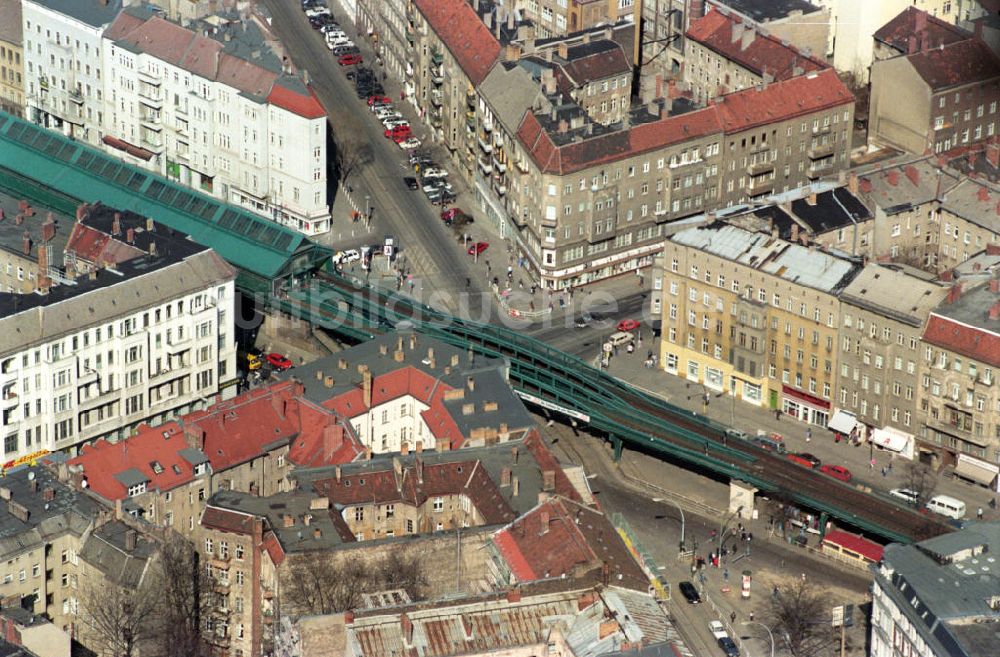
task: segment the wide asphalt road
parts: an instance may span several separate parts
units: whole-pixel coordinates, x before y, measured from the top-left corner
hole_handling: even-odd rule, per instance
[[[461,315],[465,302],[474,316],[480,316],[483,301],[491,298],[482,288],[482,277],[473,275],[468,257],[456,242],[452,231],[443,224],[435,207],[430,205],[420,192],[408,190],[401,178],[411,174],[403,153],[393,142],[384,138],[382,125],[368,112],[365,102],[357,98],[353,85],[326,46],[321,34],[311,27],[297,0],[263,0],[273,17],[272,27],[297,67],[308,71],[311,84],[328,115],[330,128],[336,140],[349,139],[370,143],[373,149],[373,161],[360,167],[350,175],[354,198],[363,206],[366,194],[375,208],[375,224],[394,236],[413,275],[419,278],[423,291],[422,300],[432,306]],[[367,61],[371,55],[365,44],[358,43]],[[352,30],[343,16],[337,16],[346,31]],[[347,217],[334,217],[334,223],[346,221]]]

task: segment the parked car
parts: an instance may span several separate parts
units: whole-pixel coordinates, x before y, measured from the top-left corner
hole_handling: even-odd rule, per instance
[[[332,51],[335,56],[339,56],[353,54],[357,54],[360,52],[357,46],[353,44],[347,44],[335,47]]]
[[[262,365],[262,361],[258,352],[250,351],[245,354],[245,357],[247,365],[247,370],[251,372],[261,369]]]
[[[808,453],[788,453],[786,458],[791,461],[808,468],[817,468],[821,465],[821,461],[814,456]]]
[[[332,261],[334,265],[343,264],[349,264],[361,259],[361,254],[355,249],[348,249],[350,250],[340,251],[332,256]]]
[[[398,142],[399,148],[406,150],[417,148],[421,145],[421,141],[414,137],[410,137],[402,141]]]
[[[372,111],[380,121],[393,116],[402,116],[391,104],[377,104],[372,106]]]
[[[382,121],[383,125],[385,129],[392,129],[403,126],[410,127],[409,122],[405,119],[401,117],[391,117],[393,118],[388,118]]]
[[[346,35],[341,28],[336,22],[330,21],[325,22],[318,28],[320,32],[324,34],[337,33]]]
[[[441,191],[436,199],[431,202],[435,205],[446,206],[452,204],[456,199],[456,195],[448,189]]]
[[[372,106],[378,104],[387,104],[391,103],[391,99],[389,97],[382,95],[371,95],[367,100],[367,105]]]
[[[920,494],[916,491],[911,489],[901,488],[891,489],[889,492],[890,495],[902,500],[910,505],[916,506],[919,500]]]
[[[470,246],[466,252],[470,255],[477,255],[481,254],[487,250],[489,246],[489,242],[477,242]]]
[[[331,15],[329,8],[322,6],[314,6],[316,7],[311,7],[305,10],[306,16],[310,18],[318,17],[324,15],[328,16]]]
[[[846,482],[850,482],[852,479],[852,473],[845,466],[825,464],[820,467],[819,471],[836,479]]]
[[[442,220],[446,222],[449,222],[453,220],[458,216],[465,214],[461,209],[454,207],[442,211],[440,215]]]
[[[739,657],[740,653],[738,648],[732,638],[728,634],[720,620],[709,621],[709,628],[713,636],[724,653],[728,657]]]
[[[578,328],[585,328],[591,325],[595,321],[593,316],[589,312],[585,312],[575,321],[574,325]]]
[[[430,167],[423,170],[422,174],[421,174],[423,178],[443,178],[448,177],[449,174],[448,171],[442,168],[434,167]]]
[[[269,353],[266,357],[267,362],[275,369],[279,371],[283,371],[291,368],[293,365],[292,361],[282,354],[276,353]]]
[[[724,433],[726,440],[733,439],[745,441],[750,440],[750,436],[744,432],[736,429],[726,429]]]
[[[338,64],[341,66],[347,66],[356,65],[362,63],[363,59],[361,55],[355,54],[346,54],[338,57]]]
[[[452,193],[454,192],[453,187],[448,183],[441,179],[433,179],[428,181],[424,181],[423,188],[424,192],[427,193],[434,191]]]
[[[420,187],[418,182],[416,178],[412,177],[404,177],[403,180],[409,190],[418,190]]]
[[[640,325],[638,321],[633,319],[625,319],[620,321],[617,325],[617,329],[620,331],[631,331],[637,329]]]
[[[407,124],[403,125],[398,125],[392,128],[387,128],[384,133],[385,138],[397,139],[396,138],[404,139],[409,138],[412,134],[411,127]]]
[[[682,595],[689,604],[698,604],[702,602],[700,595],[694,585],[689,581],[683,581],[679,583],[678,587]]]

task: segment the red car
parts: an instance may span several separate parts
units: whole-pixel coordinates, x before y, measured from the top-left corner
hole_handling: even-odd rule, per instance
[[[343,54],[338,59],[338,64],[342,66],[349,66],[359,64],[363,62],[362,56],[358,54]]]
[[[789,453],[786,457],[788,460],[807,468],[813,469],[818,465],[814,457],[808,454],[803,454]]]
[[[278,353],[269,353],[266,357],[267,362],[274,368],[279,371],[283,371],[291,368],[293,365],[292,361],[283,355]]]
[[[404,140],[408,138],[412,135],[412,131],[409,125],[402,125],[384,130],[384,136],[387,138]]]
[[[638,321],[633,319],[625,319],[620,321],[617,325],[617,329],[622,332],[631,331],[637,329],[640,325]]]
[[[441,212],[441,219],[446,222],[453,221],[455,218],[464,214],[462,210],[456,207],[452,207]]]
[[[411,138],[412,134],[413,133],[404,135],[400,134],[393,133],[391,136],[392,141],[398,144]]]
[[[850,482],[852,479],[852,473],[846,468],[842,466],[827,464],[820,467],[819,471],[836,479],[846,482]]]
[[[468,248],[467,254],[472,255],[477,255],[481,254],[488,249],[490,243],[484,242],[477,242]]]
[[[390,97],[377,95],[368,96],[367,103],[370,107],[371,106],[377,103],[391,103]]]

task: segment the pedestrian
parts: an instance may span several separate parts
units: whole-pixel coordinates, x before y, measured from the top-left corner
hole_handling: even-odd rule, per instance
[[[737,615],[735,611],[733,611],[732,613],[731,611],[730,617],[731,623],[735,623],[736,617]]]
[[[729,576],[729,572],[728,567],[724,569],[723,577],[724,581],[728,582]]]
[[[754,613],[755,612],[751,611],[749,613],[749,621],[752,622],[754,621]]]
[[[883,477],[886,477],[887,473],[886,467],[884,465],[881,469],[881,473]]]
[[[781,415],[781,410],[779,409],[775,409],[775,418],[780,421]]]
[[[876,459],[873,457],[869,462],[870,469],[873,470],[876,464]]]
[[[471,280],[468,276],[466,279],[466,288],[469,288],[471,285]]]
[[[982,521],[983,517],[983,509],[980,505],[977,509],[977,519]]]
[[[807,443],[811,441],[811,434],[812,436],[811,428],[807,428],[806,431],[806,441]]]

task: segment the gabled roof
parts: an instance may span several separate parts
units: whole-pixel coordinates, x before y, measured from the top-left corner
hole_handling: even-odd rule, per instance
[[[101,27],[111,22],[122,9],[122,0],[26,0],[32,3],[48,9],[54,12],[68,16],[92,27]]]
[[[570,79],[574,87],[580,87],[591,81],[629,73],[631,68],[622,46],[613,40],[607,39],[599,39],[567,48],[567,56],[565,62],[560,62],[560,68]]]
[[[923,341],[991,366],[1000,367],[1000,320],[992,320],[993,328],[971,325],[954,318],[938,314],[944,307],[931,314],[924,332]],[[989,305],[981,306],[982,301],[977,301],[970,311],[981,317],[986,315]],[[965,298],[973,293],[966,293]],[[998,300],[994,296],[993,303]]]
[[[836,544],[860,554],[875,563],[881,562],[883,556],[884,548],[880,545],[859,535],[854,534],[841,530],[833,530],[826,533],[824,538],[824,542],[828,541]]]
[[[942,44],[948,44],[968,39],[972,36],[969,32],[929,14],[924,11],[913,6],[908,6],[874,33],[874,39],[887,45],[904,54],[908,53],[910,36],[919,39],[924,38],[928,47],[937,47]],[[921,31],[925,36],[921,37]]]
[[[765,33],[757,32],[753,24],[746,25],[741,18],[715,10],[710,11],[701,18],[691,23],[686,36],[696,42],[760,76],[770,74],[774,80],[784,80],[797,75],[828,68],[827,64],[802,53],[795,47]],[[747,46],[743,48],[743,38],[752,38]]]
[[[270,104],[280,107],[305,118],[314,119],[326,117],[326,112],[311,87],[304,84],[296,77],[284,74],[274,85],[267,100]]]
[[[414,3],[457,62],[472,84],[477,87],[486,76],[500,53],[500,44],[469,3],[465,0],[414,0]]]
[[[604,563],[609,566],[611,579],[619,585],[643,591],[648,589],[649,581],[624,544],[617,531],[604,514],[597,510],[561,497],[554,497],[541,503],[529,512],[494,534],[491,539],[519,583],[550,578],[570,577],[574,578],[587,577],[602,581]]]
[[[1000,60],[983,42],[976,39],[969,39],[925,50],[907,56],[908,61],[933,91],[990,80],[994,80],[1000,77]]]
[[[608,132],[557,146],[537,116],[530,112],[525,115],[517,132],[517,138],[542,173],[566,174],[633,156],[715,133],[734,133],[851,103],[855,99],[832,68],[756,88],[751,88],[723,96],[720,101],[702,109],[677,115],[667,115],[658,120],[640,124],[627,129]]]

